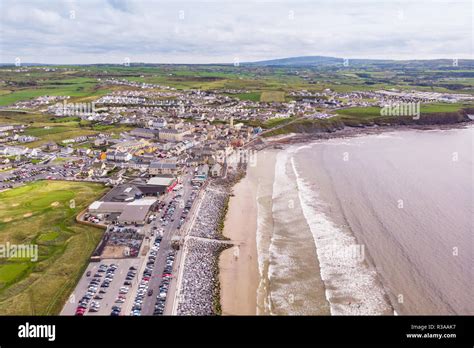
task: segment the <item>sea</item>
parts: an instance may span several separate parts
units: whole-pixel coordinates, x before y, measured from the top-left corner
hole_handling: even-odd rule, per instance
[[[258,289],[257,314],[292,315],[388,315],[474,314],[474,127],[446,130],[403,130],[339,139],[319,140],[304,144],[291,145],[281,150],[266,150],[258,154],[257,224],[257,247],[260,282]]]

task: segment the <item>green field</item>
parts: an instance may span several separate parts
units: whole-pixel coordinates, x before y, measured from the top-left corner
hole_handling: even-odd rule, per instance
[[[264,137],[268,137],[292,133],[304,133],[333,132],[346,126],[365,126],[377,124],[379,125],[390,124],[394,125],[399,124],[404,125],[411,124],[415,124],[419,121],[414,121],[413,117],[395,116],[381,116],[379,107],[355,107],[351,108],[337,110],[337,114],[330,118],[326,119],[308,119],[303,117],[296,119],[292,118],[286,119],[276,119],[267,121],[258,125],[266,129],[270,129],[273,127],[284,126],[264,133]],[[462,117],[462,113],[455,113],[464,108],[472,108],[474,104],[452,104],[435,103],[431,104],[420,105],[420,124],[434,124],[453,123],[458,122]]]
[[[64,127],[62,126],[55,126],[48,129],[44,128],[28,128],[25,133],[39,138],[39,140],[27,144],[25,145],[31,148],[40,146],[46,143],[51,142],[61,143],[63,140],[75,138],[81,136],[93,135],[99,133],[95,131],[85,128],[80,128],[77,126]]]
[[[39,257],[37,262],[23,259],[0,259],[0,315],[49,315],[58,314],[83,271],[92,252],[99,241],[103,231],[97,228],[76,224],[75,219],[76,214],[107,190],[100,184],[52,181],[41,181],[0,193],[0,244],[4,245],[8,242],[12,244],[38,245]],[[70,208],[70,200],[75,200],[75,208]]]
[[[278,101],[291,100],[287,92],[302,89],[321,92],[327,87],[338,92],[365,91],[394,88],[405,90],[435,91],[449,93],[474,93],[472,86],[474,80],[473,71],[468,69],[460,70],[453,68],[441,70],[422,65],[414,65],[408,70],[403,63],[392,63],[383,67],[370,65],[365,66],[335,67],[326,68],[316,67],[261,67],[222,65],[175,65],[131,66],[127,67],[119,65],[87,66],[59,66],[53,71],[46,71],[40,67],[31,67],[28,72],[15,72],[6,67],[0,70],[0,106],[9,105],[17,101],[29,99],[44,95],[56,95],[71,96],[70,102],[90,102],[105,94],[118,89],[131,89],[131,87],[113,85],[101,86],[97,79],[105,80],[111,78],[169,86],[182,90],[193,89],[212,90],[216,91],[228,89],[249,91],[234,96],[242,100],[263,101]]]
[[[228,94],[229,96],[237,98],[241,100],[252,101],[256,102],[260,101],[261,92],[248,92],[246,93]]]
[[[61,78],[59,79],[52,79],[42,80],[34,86],[13,88],[9,90],[6,86],[2,88],[2,93],[0,93],[0,106],[10,105],[18,101],[27,100],[46,95],[53,96],[68,96],[80,98],[92,96],[97,97],[107,93],[108,89],[97,89],[97,80],[86,78],[77,78],[67,79]]]
[[[26,147],[33,148],[38,147],[49,142],[55,142],[60,143],[64,140],[84,136],[105,133],[117,135],[121,132],[128,131],[134,127],[126,125],[106,125],[94,124],[88,121],[81,121],[80,118],[73,116],[69,117],[59,118],[49,115],[41,114],[36,112],[14,111],[5,111],[0,111],[0,124],[23,124],[29,126],[25,131],[25,135],[31,135],[37,137],[37,141],[25,144]]]
[[[338,110],[336,114],[344,116],[343,118],[368,119],[373,119],[381,116],[380,112],[381,108],[377,107],[353,107],[355,108],[350,108]],[[472,105],[455,103],[451,104],[439,103],[434,103],[432,104],[424,104],[420,105],[420,114],[438,113],[447,112],[455,112],[461,109],[461,108],[469,106],[472,107]]]
[[[260,100],[262,102],[284,102],[285,100],[285,93],[280,91],[266,91],[262,92]]]

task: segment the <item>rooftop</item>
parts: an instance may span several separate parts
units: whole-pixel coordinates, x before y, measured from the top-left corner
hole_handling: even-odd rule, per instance
[[[171,185],[175,178],[171,177],[152,177],[147,181],[147,185],[160,186],[167,186]]]

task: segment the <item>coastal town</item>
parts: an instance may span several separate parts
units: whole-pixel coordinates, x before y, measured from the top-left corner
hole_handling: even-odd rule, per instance
[[[474,114],[473,0],[441,1],[288,1],[34,0],[1,0],[0,51],[0,347],[55,346],[147,346],[183,344],[213,346],[238,345],[276,346],[445,344],[451,346],[472,345],[474,308],[473,286]],[[303,330],[302,321],[316,329]]]
[[[109,131],[77,136],[56,141],[46,141],[38,135],[55,131],[47,125],[33,135],[29,132],[30,124],[1,124],[0,129],[0,189],[10,189],[41,180],[101,183],[109,188],[108,192],[77,215],[76,222],[104,229],[104,234],[89,260],[89,264],[61,313],[67,315],[211,315],[220,313],[218,275],[219,253],[234,244],[221,234],[232,185],[244,175],[246,166],[254,164],[256,151],[266,130],[261,126],[275,121],[285,124],[294,120],[332,119],[338,110],[355,107],[383,107],[392,103],[453,103],[473,101],[472,95],[411,91],[382,90],[341,93],[329,89],[319,92],[296,90],[288,94],[289,100],[267,102],[238,99],[235,95],[249,92],[245,90],[180,90],[162,85],[133,82],[116,78],[100,79],[96,80],[101,87],[111,86],[120,88],[87,103],[73,103],[70,96],[42,96],[29,100],[17,102],[2,109],[41,113],[55,121],[74,119]]]

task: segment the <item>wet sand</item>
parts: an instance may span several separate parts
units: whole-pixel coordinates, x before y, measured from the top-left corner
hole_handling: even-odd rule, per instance
[[[253,178],[253,171],[250,167],[246,176],[232,188],[235,196],[230,197],[229,208],[226,217],[223,234],[237,244],[222,252],[219,259],[222,315],[255,315],[257,306],[257,289],[259,282],[259,277],[257,260],[256,239],[255,235],[257,226],[257,210],[255,193],[258,186]]]
[[[295,187],[284,187],[283,205],[278,202],[274,205],[276,169],[278,150],[265,150],[258,153],[258,159],[255,166],[249,165],[246,176],[233,188],[235,196],[231,197],[223,234],[236,242],[236,246],[221,252],[219,265],[220,269],[222,315],[261,315],[330,314],[325,295],[325,289],[321,278],[311,234],[301,211],[293,210],[288,212],[291,216],[286,218],[290,223],[282,223],[279,211],[287,205],[286,194],[295,194]],[[306,268],[291,261],[307,259]],[[296,295],[304,288],[304,296]],[[312,268],[310,273],[306,273],[307,268]],[[276,255],[280,250],[284,255]],[[299,207],[296,196],[295,205]]]

